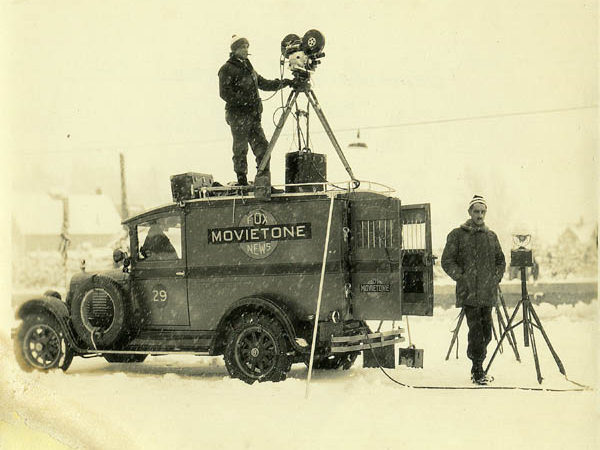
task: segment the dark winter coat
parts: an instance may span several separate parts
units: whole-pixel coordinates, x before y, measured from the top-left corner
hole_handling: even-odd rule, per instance
[[[226,103],[225,109],[234,113],[239,113],[248,114],[253,112],[260,115],[263,109],[258,90],[275,91],[284,86],[280,80],[268,80],[257,74],[249,60],[242,60],[232,55],[227,62],[221,67],[218,73],[219,79],[219,90],[220,96]]]
[[[485,226],[479,228],[469,219],[467,222],[449,233],[442,257],[441,263],[444,270],[456,283],[456,306],[460,308],[464,305],[475,306],[494,306],[496,301],[498,284],[502,278],[505,268],[505,258],[495,233]]]

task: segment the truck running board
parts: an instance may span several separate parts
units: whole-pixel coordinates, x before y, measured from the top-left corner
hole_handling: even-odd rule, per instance
[[[353,351],[361,351],[367,349],[382,347],[396,344],[404,341],[406,339],[400,334],[405,330],[401,328],[397,328],[399,329],[382,332],[378,332],[360,335],[344,336],[332,337],[331,341],[332,345],[331,350],[332,353],[341,353]]]
[[[185,355],[208,356],[212,355],[208,352],[194,351],[158,350],[149,350],[145,351],[135,350],[121,350],[117,351],[113,350],[88,350],[84,353],[89,354],[122,354],[126,355],[133,354],[142,354],[154,356],[163,355],[180,355],[185,354]]]

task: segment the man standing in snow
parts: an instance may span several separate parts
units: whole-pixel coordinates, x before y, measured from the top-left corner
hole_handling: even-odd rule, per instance
[[[456,306],[463,308],[469,329],[467,355],[472,362],[471,376],[473,383],[484,384],[490,381],[483,370],[483,364],[492,335],[492,309],[497,300],[498,285],[503,276],[505,268],[505,258],[497,237],[484,223],[487,207],[486,201],[482,196],[474,195],[468,206],[469,220],[449,233],[441,262],[443,270],[456,282]]]
[[[247,152],[249,143],[256,158],[257,169],[267,149],[268,143],[261,125],[262,105],[258,90],[275,91],[291,84],[292,80],[266,80],[256,72],[248,59],[249,41],[244,37],[233,35],[230,47],[231,51],[229,60],[218,71],[220,96],[226,103],[226,122],[230,126],[233,139],[233,163],[239,185],[248,185],[247,178]],[[264,172],[270,171],[268,164]]]

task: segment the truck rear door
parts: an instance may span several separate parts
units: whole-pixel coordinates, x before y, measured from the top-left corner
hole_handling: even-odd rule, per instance
[[[400,200],[394,198],[377,195],[356,197],[351,203],[351,229],[350,262],[353,314],[355,318],[366,320],[399,320],[402,314],[401,303],[401,281],[400,276],[401,242]]]
[[[414,205],[402,205],[401,210],[402,235],[401,268],[402,290],[402,315],[432,316],[433,312],[433,264],[430,208],[429,204],[416,204]]]

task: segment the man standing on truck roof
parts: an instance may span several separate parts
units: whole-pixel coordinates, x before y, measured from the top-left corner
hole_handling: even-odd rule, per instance
[[[229,60],[218,71],[220,96],[226,103],[226,122],[230,126],[233,139],[233,163],[239,185],[248,185],[247,176],[247,158],[248,145],[249,143],[255,156],[258,168],[267,149],[268,143],[261,125],[261,116],[263,108],[258,90],[275,91],[292,84],[292,80],[268,80],[257,74],[248,58],[249,41],[241,36],[233,35],[230,47],[231,51]],[[266,165],[265,172],[269,171],[270,166]]]
[[[485,225],[484,221],[487,210],[486,200],[482,196],[474,195],[468,206],[469,220],[449,233],[442,256],[441,265],[444,270],[456,283],[456,306],[463,308],[469,329],[467,355],[472,362],[471,379],[475,384],[487,384],[491,379],[484,373],[483,364],[492,335],[492,309],[497,300],[498,285],[503,276],[505,268],[505,258],[496,234]]]

